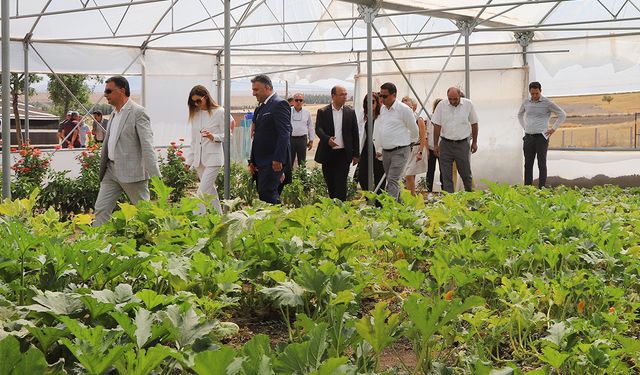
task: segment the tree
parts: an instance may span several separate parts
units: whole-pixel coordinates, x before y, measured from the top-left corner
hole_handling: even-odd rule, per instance
[[[53,104],[51,112],[63,118],[70,109],[80,110],[84,106],[90,109],[91,105],[90,96],[96,83],[101,83],[103,78],[96,76],[90,76],[82,74],[62,74],[58,76],[64,85],[52,74],[48,74],[49,82],[47,88],[50,98]],[[73,93],[80,103],[76,102],[73,97],[66,91],[65,86]],[[92,80],[94,84],[92,88],[88,85]]]
[[[605,101],[609,103],[610,104],[614,99],[614,97],[610,95],[605,95],[602,97],[602,101]]]
[[[10,93],[12,101],[12,105],[14,114],[14,121],[16,132],[16,138],[18,146],[20,147],[29,141],[28,138],[25,143],[23,138],[20,120],[20,115],[18,109],[18,100],[20,96],[24,95],[24,80],[25,76],[24,73],[11,73],[10,80]],[[29,81],[30,85],[41,81],[42,77],[36,74],[29,74]],[[32,97],[35,93],[35,88],[29,87],[28,95]]]

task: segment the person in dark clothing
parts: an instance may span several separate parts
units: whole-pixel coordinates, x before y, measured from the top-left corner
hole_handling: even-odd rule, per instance
[[[362,190],[373,190],[380,182],[384,174],[384,170],[382,161],[376,158],[374,153],[373,165],[374,186],[369,187],[368,182],[368,147],[367,143],[368,139],[368,129],[367,125],[368,105],[369,101],[366,95],[363,101],[364,119],[364,139],[358,166],[357,171],[356,178]],[[373,105],[373,124],[375,128],[375,120],[378,116],[380,112],[380,102],[377,93],[373,93],[373,99],[371,102]],[[382,191],[385,184],[384,181],[379,191]]]

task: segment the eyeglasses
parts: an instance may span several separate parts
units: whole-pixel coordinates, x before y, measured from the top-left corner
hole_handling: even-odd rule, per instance
[[[379,95],[380,98],[385,99],[390,96],[388,95],[384,95],[383,94]]]
[[[304,102],[304,99],[294,99],[295,102]]]

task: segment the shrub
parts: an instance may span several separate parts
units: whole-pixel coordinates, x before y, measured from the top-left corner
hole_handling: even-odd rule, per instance
[[[162,176],[163,182],[174,189],[171,194],[171,201],[176,202],[186,195],[187,191],[195,186],[198,180],[195,171],[188,169],[188,167],[185,163],[185,158],[183,155],[183,146],[181,142],[178,146],[175,141],[171,143],[167,150],[167,157],[166,158],[159,157],[160,169]]]
[[[41,150],[29,145],[23,145],[19,152],[21,158],[11,167],[15,173],[14,180],[12,186],[12,198],[27,198],[35,188],[40,188],[49,169],[51,156],[43,156]]]

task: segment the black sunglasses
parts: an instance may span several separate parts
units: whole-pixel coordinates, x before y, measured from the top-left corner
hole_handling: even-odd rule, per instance
[[[304,102],[304,99],[294,99],[295,102]]]

